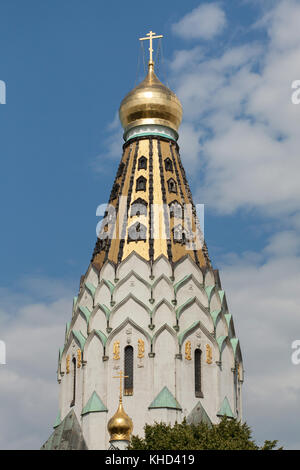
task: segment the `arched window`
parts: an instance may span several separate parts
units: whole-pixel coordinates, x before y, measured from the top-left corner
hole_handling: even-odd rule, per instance
[[[165,158],[165,170],[167,171],[171,171],[172,173],[173,169],[173,165],[171,160],[169,159],[171,158],[167,158],[166,160]]]
[[[203,398],[202,387],[202,380],[201,360],[202,352],[200,349],[196,349],[194,355],[194,363],[195,383],[195,396],[198,397]]]
[[[75,405],[76,391],[76,360],[74,357],[72,360],[72,365],[73,383],[73,391],[72,400],[70,405],[71,407]]]
[[[147,179],[142,176],[141,176],[137,179],[136,186],[136,191],[146,191],[146,183]]]
[[[147,230],[146,226],[138,222],[137,222],[128,228],[128,242],[135,241],[139,241],[141,240],[146,241],[147,235]]]
[[[181,224],[179,224],[172,228],[174,243],[183,243],[183,239],[184,229]]]
[[[176,193],[177,193],[177,185],[173,178],[170,178],[168,181],[168,188],[169,192]]]
[[[124,370],[125,376],[129,376],[124,378],[124,395],[128,396],[133,395],[133,347],[131,346],[126,346],[124,352]]]
[[[147,202],[141,198],[139,198],[135,200],[131,206],[131,210],[130,215],[132,217],[136,215],[136,216],[143,215],[147,216]]]
[[[143,156],[139,158],[138,163],[138,170],[143,169],[147,170],[147,159]]]
[[[180,205],[177,201],[173,201],[173,202],[169,204],[170,217],[172,218],[173,217],[178,219],[182,219],[183,217],[183,212],[181,204]]]

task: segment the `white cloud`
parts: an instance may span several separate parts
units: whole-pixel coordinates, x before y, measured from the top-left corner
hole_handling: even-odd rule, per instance
[[[195,38],[208,40],[221,33],[226,25],[226,17],[224,12],[218,3],[203,3],[186,15],[177,23],[173,25],[172,29],[174,33],[186,39],[193,39]]]
[[[272,40],[272,45],[281,51],[288,50],[295,47],[300,46],[300,38],[299,29],[300,15],[299,2],[296,0],[283,0],[277,3],[279,4],[266,15],[269,34]]]
[[[295,339],[300,339],[300,316],[299,312],[300,298],[300,268],[299,245],[296,232],[276,234],[261,254],[264,258],[263,263],[257,253],[240,256],[237,260],[235,255],[231,263],[226,262],[221,270],[221,280],[226,292],[230,310],[234,317],[236,331],[240,339],[246,372],[243,397],[244,409],[244,418],[254,431],[256,437],[260,442],[266,439],[278,439],[285,447],[300,448],[299,429],[299,417],[295,411],[299,408],[300,388],[300,366],[293,365],[291,361],[292,350],[291,345]]]
[[[6,365],[0,365],[1,382],[0,393],[0,449],[39,449],[53,431],[52,426],[57,414],[58,406],[58,385],[56,379],[58,349],[63,345],[65,324],[71,317],[71,308],[74,292],[67,283],[46,279],[39,279],[35,278],[19,281],[12,291],[2,289],[0,301],[0,339],[5,341],[7,350]],[[40,301],[41,297],[47,297],[46,301]]]
[[[107,169],[108,164],[109,160],[115,160],[119,161],[121,158],[121,151],[120,144],[123,140],[123,131],[120,122],[118,113],[116,113],[114,118],[108,125],[106,129],[106,136],[104,140],[104,147],[106,150],[95,157],[91,163],[91,166],[94,171],[98,173],[104,173]]]
[[[227,257],[221,271],[221,278],[225,289],[230,310],[234,317],[236,330],[240,339],[245,363],[246,375],[244,387],[244,403],[245,417],[254,430],[258,440],[279,438],[280,442],[291,447],[299,447],[295,410],[299,402],[300,391],[299,366],[291,365],[292,341],[300,338],[300,317],[299,313],[300,295],[300,268],[299,245],[297,234],[291,230],[274,235],[262,253],[246,253],[239,257],[235,254]],[[68,286],[56,281],[36,278],[16,283],[24,294],[15,291],[2,290],[0,302],[1,337],[7,343],[7,365],[1,366],[0,411],[0,449],[38,449],[51,434],[58,407],[58,390],[56,375],[58,348],[62,346],[64,337],[64,326],[71,316],[71,300],[75,291]],[[47,294],[50,299],[46,302],[39,299]],[[5,307],[12,304],[13,299],[14,313]],[[31,289],[38,283],[39,289]],[[58,296],[63,292],[63,297]]]
[[[289,215],[298,210],[300,195],[299,175],[300,169],[299,149],[300,145],[299,121],[300,107],[291,103],[292,90],[291,85],[294,80],[299,79],[300,47],[300,31],[298,26],[300,19],[300,3],[290,0],[277,2],[263,23],[268,35],[268,41],[261,44],[254,42],[244,46],[236,46],[222,51],[215,57],[206,57],[202,50],[200,57],[195,54],[195,48],[182,51],[182,67],[180,67],[180,50],[175,55],[173,68],[176,72],[176,91],[183,103],[184,115],[184,124],[188,123],[193,125],[194,132],[199,134],[193,138],[201,143],[197,148],[199,163],[205,164],[205,172],[201,189],[201,196],[210,206],[223,213],[230,213],[242,208],[258,209],[265,214],[277,217]],[[185,166],[194,174],[196,157],[194,155],[191,167],[188,159]]]
[[[192,49],[188,50],[183,50],[175,51],[174,56],[174,58],[171,64],[170,64],[172,71],[176,72],[176,71],[184,68],[185,67],[192,67],[202,59],[203,59],[203,53],[202,49],[198,46],[197,46]]]
[[[275,256],[278,258],[280,258],[287,255],[291,256],[295,255],[295,256],[299,255],[300,247],[300,240],[299,235],[297,232],[290,230],[291,231],[287,231],[277,233],[273,236],[269,244],[266,246],[265,251],[268,255]]]
[[[269,2],[269,13],[249,29],[262,28],[267,32],[267,39],[220,50],[212,58],[202,47],[198,54],[195,47],[175,52],[173,68],[176,92],[182,101],[184,113],[183,130],[184,140],[180,144],[184,164],[193,178],[197,178],[201,170],[201,183],[195,197],[224,215],[242,210],[259,210],[267,223],[276,220],[277,229],[262,251],[226,254],[220,274],[234,320],[237,334],[240,338],[246,371],[244,390],[244,417],[252,427],[258,440],[277,439],[288,448],[299,448],[299,416],[295,411],[299,408],[300,390],[299,368],[291,363],[292,342],[300,337],[300,237],[299,185],[300,163],[299,152],[300,144],[299,121],[300,106],[291,104],[292,82],[299,78],[300,48],[300,3],[292,0]],[[187,130],[192,132],[190,138]]]
[[[184,154],[184,158],[185,162],[188,162],[189,168],[199,169],[199,165],[198,156],[201,148],[199,132],[196,132],[192,124],[186,123],[181,126],[181,130],[180,134],[179,143]]]
[[[299,448],[299,420],[296,411],[299,406],[300,390],[299,367],[291,364],[291,342],[300,338],[300,273],[299,238],[300,220],[299,203],[300,191],[299,178],[300,162],[298,150],[300,146],[299,121],[300,106],[291,105],[291,82],[299,78],[300,46],[300,5],[297,1],[285,0],[277,3],[259,25],[268,31],[269,43],[262,46],[256,43],[224,50],[217,58],[207,58],[202,46],[176,52],[172,66],[177,82],[177,91],[183,103],[184,119],[180,134],[180,143],[185,166],[195,173],[196,166],[204,172],[204,181],[201,187],[201,202],[208,202],[219,211],[229,213],[241,208],[255,208],[266,214],[279,217],[289,228],[274,234],[262,252],[247,252],[240,256],[234,254],[225,256],[221,276],[244,356],[246,373],[244,400],[245,417],[259,440],[277,438],[290,447]],[[58,387],[56,381],[57,356],[64,337],[64,325],[71,317],[71,302],[74,292],[68,285],[56,281],[34,278],[15,283],[14,289],[0,288],[0,339],[7,343],[7,366],[1,366],[0,409],[0,449],[39,448],[52,432],[51,425],[56,416],[58,405]],[[177,23],[177,34],[184,38],[208,39],[221,32],[226,24],[225,16],[218,4],[203,4]],[[117,116],[108,129],[108,151],[99,157],[94,168],[104,172],[107,157],[120,159],[120,144],[122,132]]]

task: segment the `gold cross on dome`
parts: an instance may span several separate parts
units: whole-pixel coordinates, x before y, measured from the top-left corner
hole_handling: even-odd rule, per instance
[[[122,402],[122,379],[127,378],[130,376],[123,375],[123,371],[120,370],[117,376],[113,376],[113,378],[118,378],[120,381],[120,402]]]
[[[149,55],[149,63],[152,64],[153,62],[153,50],[152,46],[153,42],[152,41],[157,38],[161,38],[164,36],[162,35],[154,35],[157,34],[152,31],[151,31],[145,35],[149,37],[139,38],[140,41],[147,40],[151,41],[150,42],[149,47],[150,45],[149,50],[150,54]]]

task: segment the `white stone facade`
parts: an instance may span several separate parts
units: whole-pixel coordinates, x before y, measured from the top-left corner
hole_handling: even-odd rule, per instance
[[[241,387],[243,380],[242,358],[239,343],[235,336],[233,321],[228,309],[224,292],[219,285],[213,270],[202,271],[187,255],[173,269],[167,258],[161,256],[152,265],[134,252],[116,267],[107,260],[99,274],[91,264],[82,284],[78,298],[74,300],[72,319],[67,328],[64,348],[60,352],[58,379],[60,386],[60,417],[61,421],[69,412],[74,393],[74,368],[76,360],[76,381],[74,410],[81,425],[88,449],[106,449],[110,446],[106,423],[117,410],[120,381],[112,377],[120,370],[124,370],[124,347],[131,345],[134,351],[133,380],[133,396],[123,396],[124,409],[131,418],[134,426],[133,433],[142,435],[144,425],[160,421],[173,423],[182,421],[200,401],[211,421],[216,424],[219,419],[217,415],[226,396],[234,417],[242,418]],[[179,404],[181,409],[163,408],[148,409],[150,405],[165,386]],[[194,350],[201,349],[201,397],[195,395]],[[82,415],[82,411],[94,391],[104,405],[103,411],[91,411]],[[114,353],[114,344],[119,341],[119,360]],[[138,350],[138,340],[143,340],[144,352]]]

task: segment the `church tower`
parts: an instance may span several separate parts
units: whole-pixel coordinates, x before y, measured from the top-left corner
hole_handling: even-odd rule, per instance
[[[218,423],[221,416],[242,418],[241,386],[243,381],[243,371],[241,351],[218,272],[212,267],[180,156],[177,140],[182,114],[181,104],[177,96],[160,81],[155,73],[152,55],[152,42],[156,37],[152,31],[146,36],[150,43],[150,57],[147,77],[122,100],[119,113],[124,132],[123,152],[91,261],[86,273],[81,279],[79,294],[74,298],[71,321],[66,326],[65,343],[60,350],[57,375],[60,389],[59,410],[53,433],[42,449],[109,449],[110,436],[107,427],[114,433],[114,417],[117,404],[118,384],[114,377],[123,375],[119,415],[124,412],[133,425],[133,433],[142,435],[144,425],[162,421],[171,423],[180,422],[186,417],[188,423]]]

